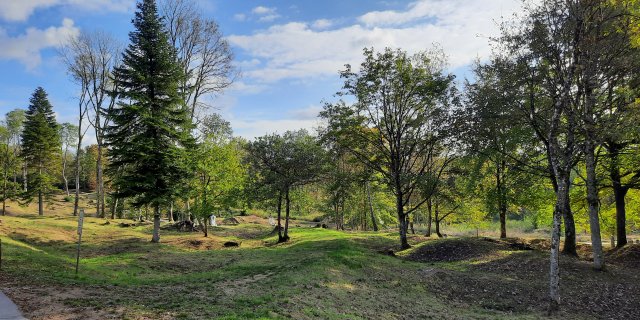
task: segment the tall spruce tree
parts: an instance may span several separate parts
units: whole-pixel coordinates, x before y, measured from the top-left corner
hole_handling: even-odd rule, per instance
[[[113,74],[117,89],[118,104],[111,112],[113,123],[107,127],[105,138],[109,149],[109,170],[114,178],[113,182],[116,198],[132,198],[134,205],[139,207],[149,205],[154,208],[154,228],[152,242],[159,242],[160,209],[167,203],[187,176],[187,169],[183,166],[186,149],[194,143],[189,131],[192,127],[187,110],[182,101],[182,95],[179,88],[184,75],[177,61],[175,50],[170,44],[154,0],[145,0],[138,3],[133,24],[136,29],[129,34],[130,44],[123,54],[123,64],[115,69]]]
[[[46,91],[41,87],[38,87],[34,92],[30,100],[30,104],[26,113],[26,118],[22,135],[22,142],[23,146],[22,153],[25,162],[26,162],[29,173],[29,188],[24,192],[23,197],[27,202],[31,202],[36,195],[38,198],[38,211],[39,215],[44,215],[43,200],[50,194],[54,178],[51,172],[52,164],[58,156],[60,145],[60,141],[58,125],[56,121],[52,106],[48,100]]]

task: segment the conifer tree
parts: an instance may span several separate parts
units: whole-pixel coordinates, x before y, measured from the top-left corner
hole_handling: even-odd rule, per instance
[[[145,0],[138,3],[133,24],[136,29],[129,34],[130,44],[123,54],[122,64],[113,71],[117,89],[118,105],[111,112],[112,124],[107,127],[105,138],[109,149],[109,170],[114,178],[112,182],[116,198],[132,198],[136,207],[148,205],[154,208],[154,229],[152,242],[159,242],[160,210],[176,192],[187,176],[187,171],[183,164],[187,148],[193,145],[193,140],[190,134],[191,126],[187,110],[182,101],[179,83],[184,76],[176,58],[175,48],[170,45],[154,0]]]
[[[38,211],[39,215],[43,215],[44,211],[43,206],[43,198],[50,194],[54,177],[51,172],[52,164],[58,155],[60,144],[59,129],[50,102],[48,101],[47,94],[42,87],[38,87],[33,94],[30,100],[30,104],[26,113],[26,118],[22,135],[22,141],[23,147],[22,154],[27,166],[29,173],[29,188],[24,192],[23,197],[29,203],[36,195],[38,198]]]

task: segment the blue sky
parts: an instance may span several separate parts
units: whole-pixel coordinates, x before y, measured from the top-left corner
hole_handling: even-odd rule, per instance
[[[314,1],[194,0],[204,15],[215,19],[232,46],[242,77],[221,96],[209,97],[210,104],[230,122],[236,134],[250,139],[270,132],[301,128],[311,129],[319,124],[316,116],[323,100],[334,100],[333,95],[342,86],[337,72],[346,64],[359,65],[363,47],[399,47],[411,52],[427,49],[438,43],[449,57],[449,69],[462,81],[474,59],[487,57],[490,52],[487,37],[498,33],[497,23],[504,17],[509,17],[519,9],[520,0],[426,0],[410,1],[334,0]],[[77,122],[75,93],[78,89],[69,79],[56,51],[65,40],[83,30],[103,30],[126,44],[135,6],[135,0],[0,0],[0,115],[16,108],[26,108],[30,95],[37,86],[42,86],[48,92],[59,122]]]

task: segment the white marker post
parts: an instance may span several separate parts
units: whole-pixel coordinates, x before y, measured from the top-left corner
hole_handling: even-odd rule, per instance
[[[83,222],[84,214],[84,209],[80,209],[78,220],[78,229],[77,231],[78,235],[77,254],[77,258],[75,272],[77,276],[79,266],[80,252],[80,247],[82,235]]]

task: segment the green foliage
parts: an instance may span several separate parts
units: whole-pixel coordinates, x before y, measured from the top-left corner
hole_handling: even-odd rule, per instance
[[[241,148],[235,140],[220,143],[216,143],[216,139],[208,139],[203,142],[194,150],[193,155],[195,158],[195,176],[192,183],[192,194],[194,201],[191,209],[194,215],[205,219],[212,214],[218,214],[219,210],[235,207],[239,205],[243,191],[246,169],[242,162]]]
[[[386,49],[376,54],[373,49],[364,49],[364,60],[356,73],[349,64],[340,76],[345,80],[343,90],[339,95],[352,96],[356,101],[351,105],[343,101],[333,104],[327,103],[320,115],[327,120],[327,126],[323,133],[325,141],[347,151],[370,170],[377,172],[396,198],[397,217],[400,224],[400,236],[403,247],[409,247],[406,239],[407,215],[419,208],[432,193],[441,167],[436,163],[447,164],[450,159],[449,151],[445,146],[448,136],[448,110],[454,93],[453,76],[444,72],[445,59],[441,51],[421,52],[411,56],[401,50]],[[412,195],[416,196],[421,193],[425,193],[424,199],[411,202]]]
[[[59,128],[55,118],[50,102],[48,101],[47,94],[43,88],[39,87],[34,92],[31,98],[29,107],[25,114],[24,128],[22,134],[22,155],[29,169],[29,187],[23,195],[23,199],[29,203],[37,195],[49,195],[53,189],[52,185],[55,181],[52,172],[53,164],[59,155],[61,143],[59,133]]]
[[[4,125],[0,125],[0,167],[2,171],[2,181],[0,185],[1,190],[0,195],[0,199],[2,199],[3,203],[7,200],[11,199],[15,200],[20,194],[21,189],[17,179],[18,173],[21,170],[22,160],[20,156],[21,136],[25,119],[25,111],[21,109],[16,109],[9,112],[5,115]],[[10,179],[12,175],[14,179]]]
[[[279,242],[289,241],[288,231],[289,219],[291,208],[291,192],[297,188],[318,181],[321,174],[325,171],[327,158],[326,153],[316,138],[312,136],[305,130],[287,131],[283,135],[273,134],[260,137],[246,146],[247,152],[246,160],[250,168],[249,173],[251,181],[254,185],[252,193],[267,201],[277,198],[278,226],[281,226],[281,208],[284,200],[286,214],[284,228],[278,228]]]
[[[66,122],[68,123],[63,123],[59,125],[59,133],[61,141],[64,147],[65,146],[72,146],[76,144],[77,142],[78,128],[76,125]]]
[[[114,70],[114,79],[118,88],[117,95],[120,100],[110,115],[114,123],[107,127],[105,138],[110,149],[109,156],[110,163],[108,171],[111,175],[116,197],[135,197],[134,205],[139,206],[150,204],[157,208],[178,194],[189,175],[189,169],[187,165],[187,149],[193,145],[193,140],[190,134],[192,127],[187,107],[183,103],[180,84],[184,76],[176,58],[175,50],[170,44],[161,19],[158,14],[155,0],[145,0],[137,4],[138,10],[133,21],[135,30],[129,34],[131,42],[123,55],[123,64]]]
[[[273,198],[273,192],[283,192],[297,186],[302,186],[314,182],[325,169],[326,159],[325,153],[318,141],[305,130],[288,131],[283,135],[273,134],[260,137],[247,145],[247,160],[250,165],[250,173],[258,188],[261,188],[272,195],[265,198]]]

